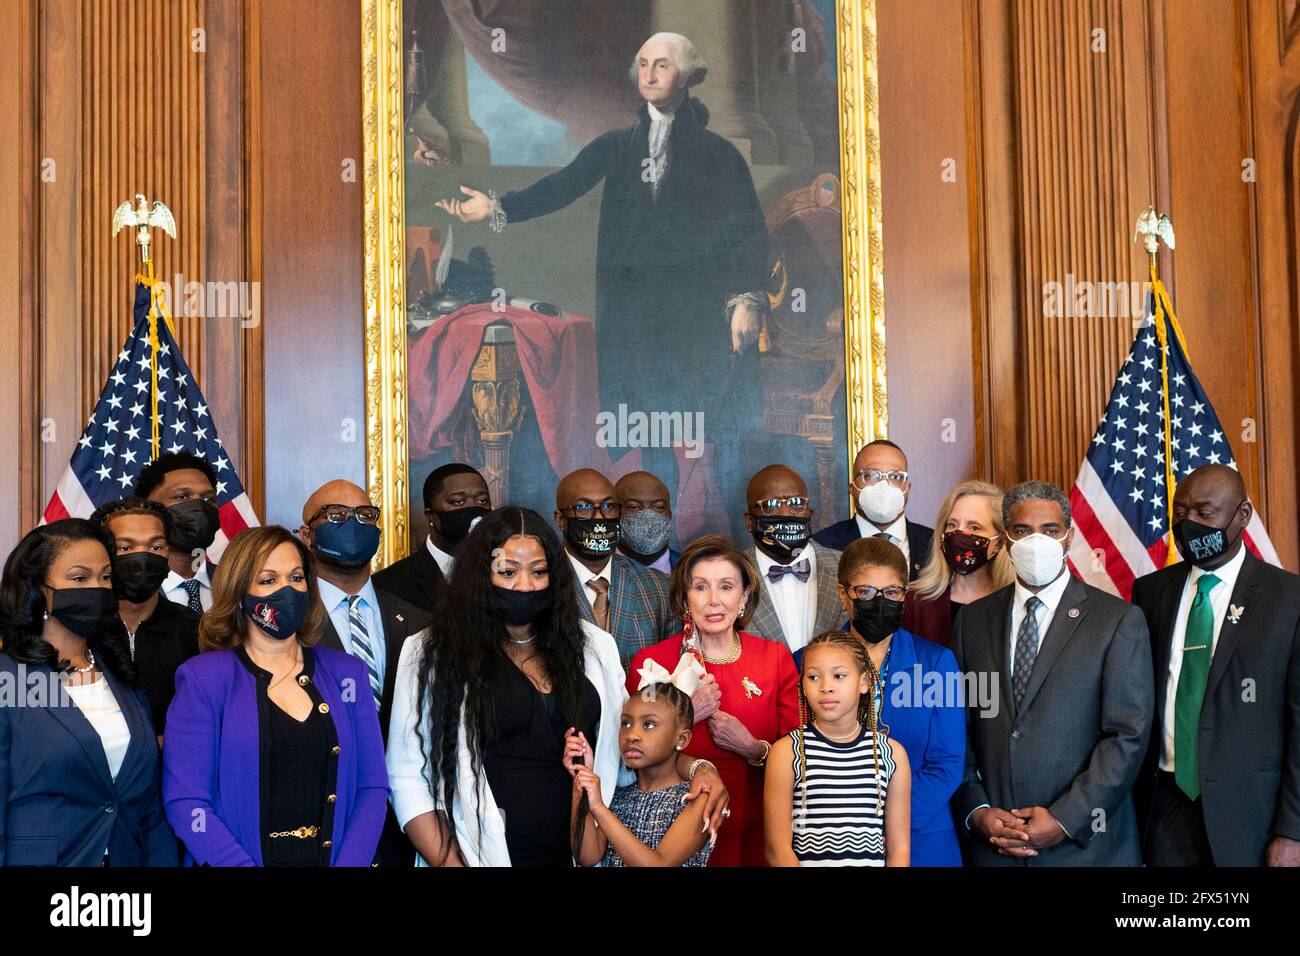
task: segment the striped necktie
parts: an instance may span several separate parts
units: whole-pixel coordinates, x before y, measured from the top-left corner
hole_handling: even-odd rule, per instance
[[[352,595],[347,598],[350,637],[352,653],[365,662],[369,676],[369,680],[377,709],[380,708],[382,696],[382,683],[379,676],[376,660],[369,632],[365,625],[358,606],[361,599],[360,595]]]
[[[201,584],[197,578],[191,578],[182,580],[181,584],[187,595],[187,606],[189,610],[201,615],[203,612],[200,596]]]

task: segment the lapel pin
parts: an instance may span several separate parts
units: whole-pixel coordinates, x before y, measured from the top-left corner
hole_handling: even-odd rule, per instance
[[[1239,606],[1230,604],[1228,619],[1230,623],[1235,624],[1239,623],[1240,618],[1245,609],[1244,606]]]
[[[1067,612],[1068,617],[1072,619],[1079,617],[1080,613],[1079,609],[1077,607],[1073,608],[1070,608]]]
[[[404,622],[404,616],[399,613],[395,615],[398,622]]]

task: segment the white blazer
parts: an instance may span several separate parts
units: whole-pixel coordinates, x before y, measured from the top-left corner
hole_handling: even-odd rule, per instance
[[[404,831],[409,821],[425,813],[447,809],[441,805],[441,781],[437,787],[438,799],[433,796],[417,729],[417,720],[423,720],[424,739],[429,740],[431,719],[427,707],[417,705],[418,679],[424,633],[409,636],[402,649],[396,678],[387,749],[387,760],[392,806]],[[583,620],[585,674],[597,690],[601,706],[593,768],[600,778],[603,797],[608,804],[620,782],[629,783],[633,775],[623,767],[618,745],[622,705],[628,696],[618,650],[611,634]],[[469,866],[510,866],[503,818],[482,771],[475,777],[466,740],[463,708],[458,734],[457,779],[451,816],[459,847]],[[417,853],[416,866],[428,866],[427,862]]]

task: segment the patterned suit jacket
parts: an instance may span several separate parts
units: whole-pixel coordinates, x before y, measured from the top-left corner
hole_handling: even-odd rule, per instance
[[[670,578],[616,552],[612,558],[611,574],[609,631],[615,639],[624,671],[638,651],[680,631],[680,623],[674,620],[669,607]],[[584,620],[594,623],[589,590],[578,584],[579,609]]]
[[[809,543],[816,553],[816,609],[812,637],[825,631],[843,629],[848,619],[838,598],[837,585],[837,571],[841,552],[824,547],[813,541]],[[758,589],[756,609],[745,630],[773,641],[786,643],[794,651],[797,647],[790,645],[772,602],[767,580],[763,576]],[[757,567],[757,549],[752,545],[746,552]]]

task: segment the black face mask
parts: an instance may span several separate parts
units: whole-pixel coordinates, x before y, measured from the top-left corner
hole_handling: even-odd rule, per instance
[[[494,585],[494,605],[497,612],[507,625],[520,626],[530,623],[549,610],[553,604],[551,588],[547,588],[525,591],[513,590]]]
[[[159,590],[170,570],[167,558],[163,555],[147,552],[134,552],[115,557],[112,564],[114,590],[120,598],[134,604],[142,603]]]
[[[205,550],[211,545],[220,526],[220,516],[217,507],[212,503],[204,499],[188,499],[170,507],[173,523],[172,537],[169,543],[176,549],[186,551]]]
[[[565,531],[566,540],[580,557],[592,560],[599,560],[610,557],[619,539],[619,519],[597,518],[581,519],[567,516]]]
[[[53,596],[47,612],[71,632],[88,640],[95,637],[110,625],[118,609],[118,598],[112,589],[95,587],[53,589]]]
[[[787,561],[796,557],[808,543],[810,535],[809,530],[810,518],[793,516],[753,516],[753,526],[751,534],[758,545],[777,559]]]
[[[468,506],[463,508],[447,510],[430,509],[431,513],[437,516],[441,535],[446,542],[452,545],[458,545],[467,537],[473,524],[490,513],[489,509],[475,506]]]
[[[941,545],[942,553],[950,568],[958,575],[967,575],[986,565],[992,559],[988,552],[989,538],[953,529],[944,533]]]
[[[1185,518],[1173,524],[1171,529],[1185,559],[1199,567],[1214,563],[1228,551],[1235,543],[1241,532],[1231,540],[1226,536],[1240,506],[1240,502],[1232,511],[1233,517],[1225,528],[1216,528]]]
[[[853,599],[853,626],[857,633],[867,642],[871,644],[879,643],[894,633],[901,626],[905,602],[890,600],[879,594],[870,600]]]

